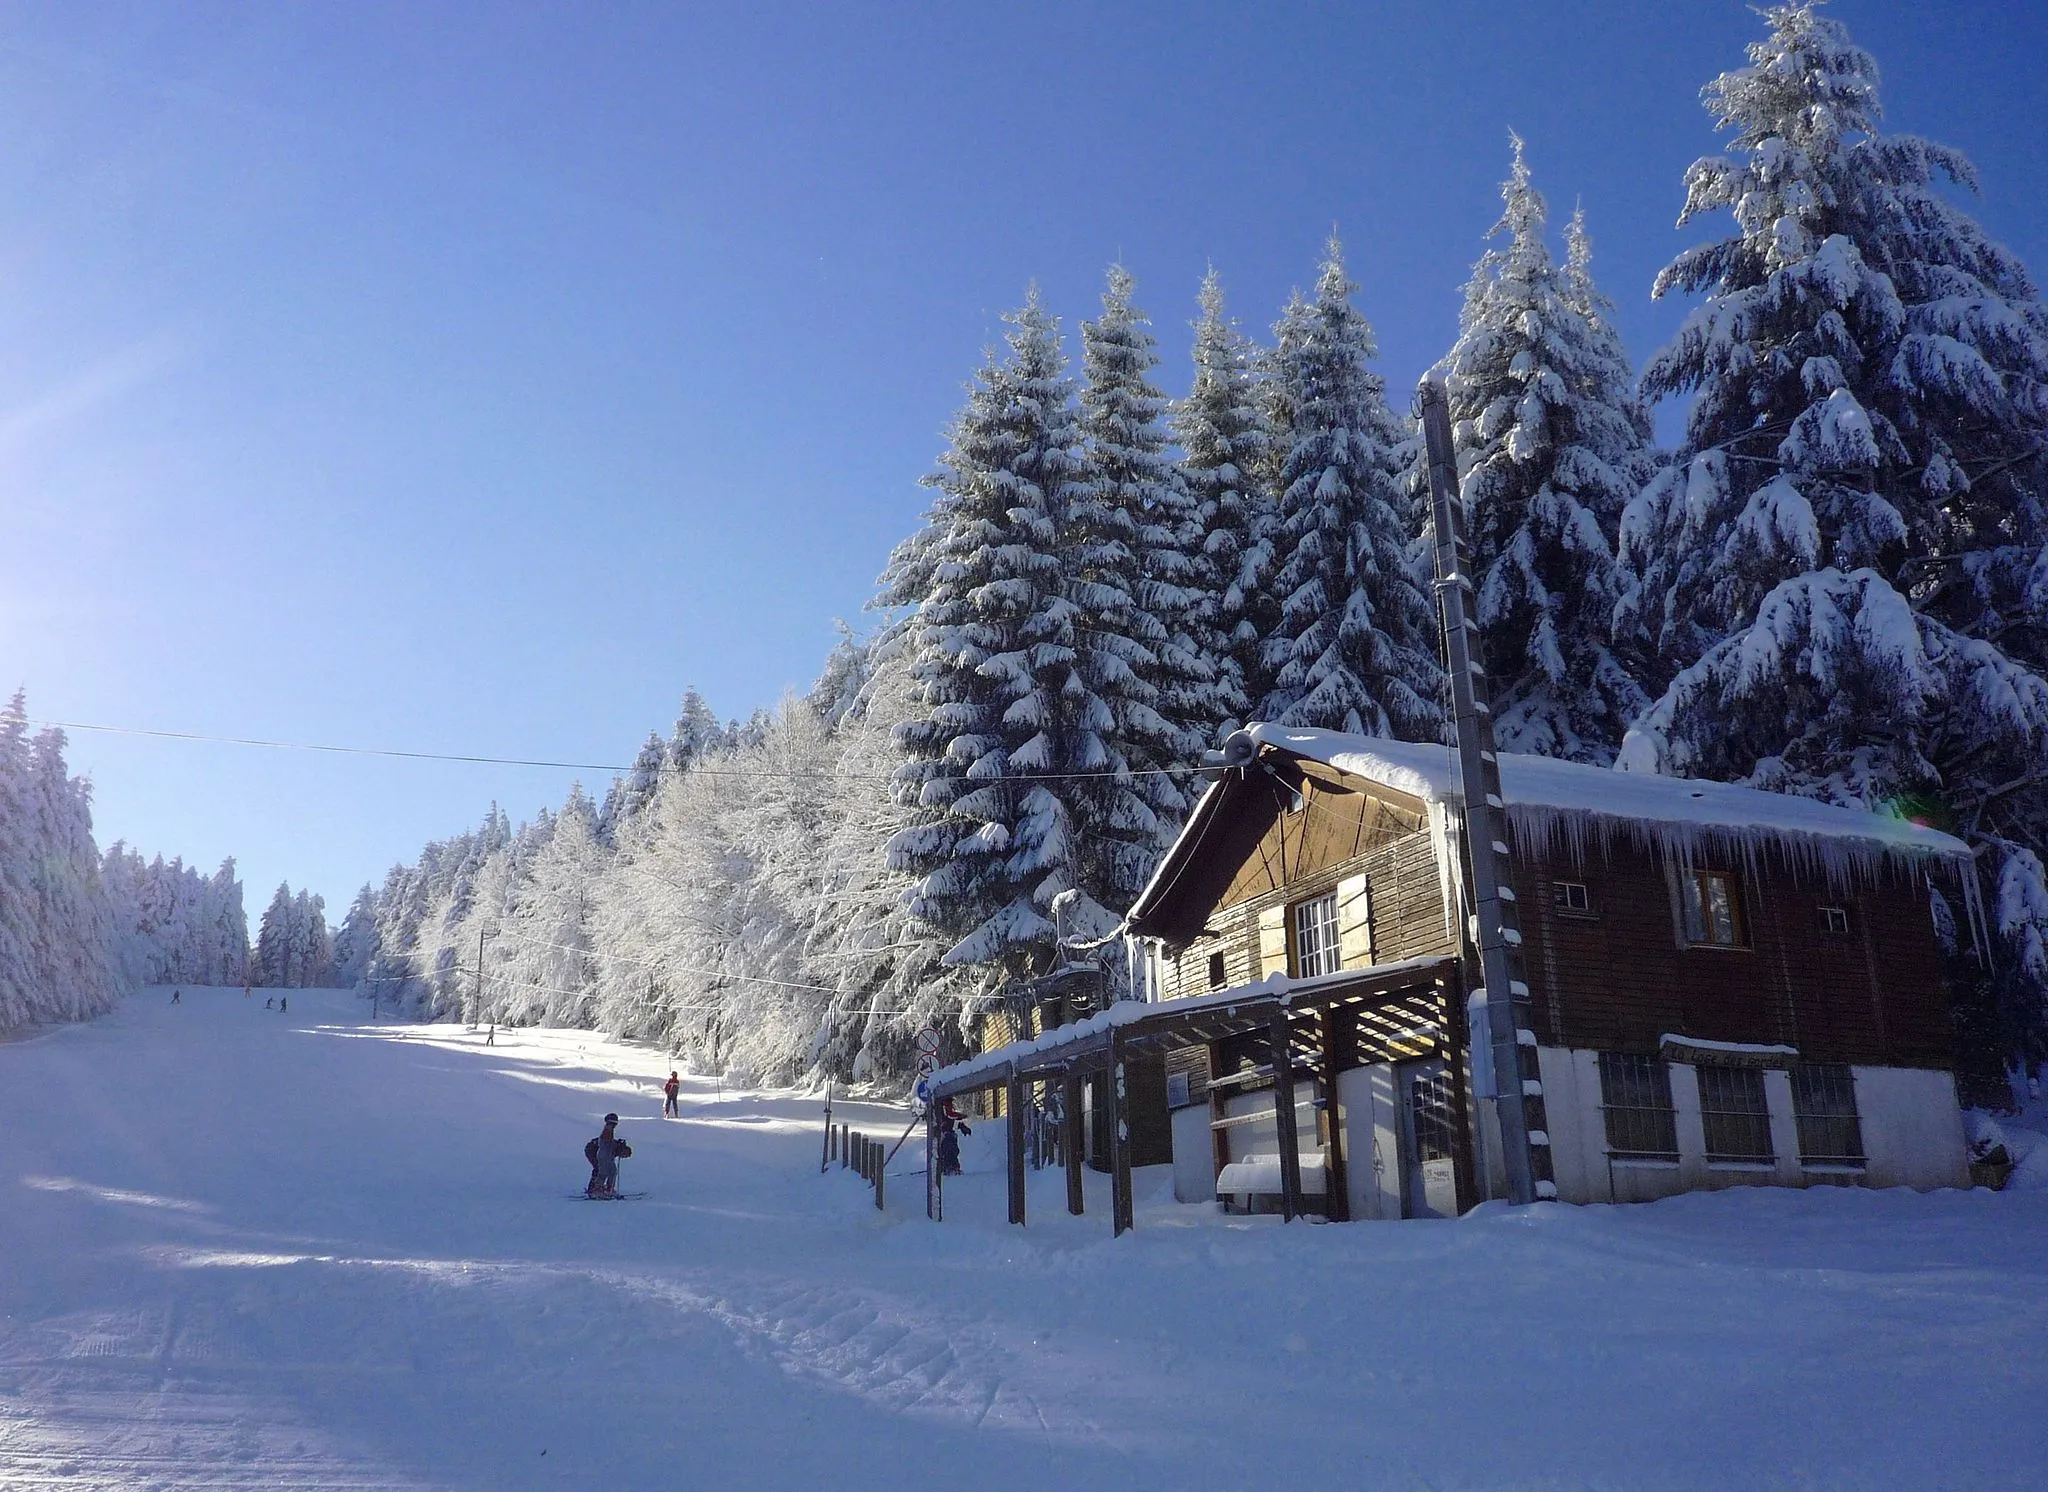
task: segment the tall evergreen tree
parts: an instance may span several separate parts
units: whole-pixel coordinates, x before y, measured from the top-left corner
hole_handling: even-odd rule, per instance
[[[1108,504],[1095,503],[1054,318],[1034,291],[1012,321],[1007,357],[984,365],[932,483],[938,492],[923,560],[933,581],[907,634],[923,703],[896,731],[908,760],[898,779],[920,814],[890,839],[891,865],[915,877],[912,912],[954,937],[947,963],[985,968],[988,982],[1048,967],[1056,958],[1053,897],[1072,888],[1082,894],[1061,931],[1071,936],[1105,934],[1138,890],[1172,828],[1160,812],[1171,778],[1133,776],[1134,751],[1162,752],[1169,736],[1148,695],[1143,644],[1100,622],[1117,617],[1131,567],[1115,550],[1122,530]]]
[[[1079,423],[1084,442],[1086,482],[1075,486],[1065,517],[1062,546],[1072,545],[1074,602],[1084,610],[1082,638],[1113,646],[1131,681],[1110,668],[1096,688],[1106,696],[1125,695],[1117,732],[1137,766],[1168,766],[1194,762],[1222,717],[1215,696],[1215,666],[1199,633],[1210,587],[1200,552],[1201,537],[1194,502],[1167,448],[1166,398],[1152,380],[1158,360],[1147,317],[1133,303],[1134,278],[1119,264],[1110,268],[1101,317],[1081,324],[1084,351]],[[1161,776],[1153,807],[1178,821],[1186,806],[1170,778]]]
[[[1442,726],[1434,614],[1410,556],[1420,524],[1400,472],[1401,427],[1386,403],[1383,381],[1368,366],[1376,351],[1370,327],[1351,302],[1356,289],[1343,269],[1341,245],[1332,237],[1313,302],[1282,320],[1273,372],[1290,426],[1279,513],[1281,562],[1275,581],[1283,616],[1266,654],[1275,682],[1261,712],[1275,722],[1431,740]]]
[[[2048,607],[2041,496],[2048,418],[2048,319],[2020,265],[1935,189],[1939,176],[1970,184],[1969,164],[1951,150],[1880,132],[1876,65],[1835,20],[1804,3],[1766,11],[1770,35],[1749,48],[1751,66],[1724,74],[1705,90],[1709,109],[1734,138],[1735,154],[1698,161],[1689,172],[1685,218],[1727,207],[1736,235],[1681,254],[1656,287],[1706,297],[1643,377],[1649,396],[1694,395],[1681,462],[1627,510],[1623,542],[1638,588],[1635,606],[1679,672],[1624,745],[1624,765],[1724,778],[1856,804],[1935,798],[1974,844],[1994,886],[2002,1041],[2009,1051],[2048,1056],[2048,968],[2028,961],[2048,930],[2048,897],[2037,852],[2048,833],[2048,693],[2038,648]]]
[[[1441,366],[1454,425],[1483,655],[1496,684],[1495,733],[1506,750],[1610,764],[1628,723],[1648,704],[1647,696],[1609,644],[1613,613],[1621,588],[1611,547],[1622,510],[1647,476],[1648,419],[1634,395],[1617,339],[1595,319],[1602,301],[1592,282],[1583,223],[1575,223],[1570,264],[1560,271],[1545,240],[1546,206],[1531,184],[1522,141],[1515,137],[1513,171],[1503,186],[1504,214],[1491,233],[1506,242],[1482,255],[1468,284],[1459,340]]]
[[[1269,586],[1275,563],[1274,542],[1279,512],[1262,474],[1269,470],[1273,443],[1258,403],[1253,344],[1226,318],[1221,280],[1212,267],[1202,283],[1193,347],[1194,377],[1190,392],[1174,411],[1174,428],[1183,454],[1182,469],[1200,539],[1197,555],[1207,602],[1195,615],[1202,647],[1213,662],[1215,699],[1223,734],[1246,722],[1272,683],[1264,663],[1264,639],[1278,628],[1280,607]]]

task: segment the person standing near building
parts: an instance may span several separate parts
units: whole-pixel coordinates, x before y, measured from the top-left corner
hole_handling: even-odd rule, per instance
[[[672,1071],[662,1090],[665,1098],[664,1107],[664,1117],[679,1118],[679,1105],[678,1101],[680,1086],[678,1072]]]

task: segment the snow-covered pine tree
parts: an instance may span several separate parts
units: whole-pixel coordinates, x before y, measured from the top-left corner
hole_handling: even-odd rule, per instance
[[[1269,469],[1273,443],[1258,401],[1254,346],[1226,316],[1220,277],[1212,267],[1202,283],[1193,347],[1194,379],[1188,396],[1175,408],[1173,425],[1183,456],[1181,467],[1200,535],[1198,555],[1208,602],[1196,615],[1202,647],[1214,664],[1216,706],[1224,734],[1249,720],[1253,704],[1266,696],[1272,683],[1264,663],[1264,639],[1277,629],[1281,608],[1270,590],[1278,515],[1272,492],[1261,478]]]
[[[1101,317],[1082,323],[1084,356],[1079,418],[1086,458],[1086,483],[1075,487],[1064,530],[1072,537],[1083,641],[1114,645],[1142,688],[1114,690],[1120,671],[1113,665],[1103,672],[1102,692],[1128,693],[1116,733],[1133,765],[1165,767],[1195,762],[1225,716],[1215,694],[1216,667],[1203,633],[1213,582],[1201,552],[1202,535],[1193,498],[1168,450],[1167,399],[1152,381],[1158,361],[1148,319],[1133,303],[1134,278],[1119,264],[1109,269]],[[1155,812],[1176,823],[1186,814],[1185,796],[1168,776],[1134,782]]]
[[[371,885],[365,882],[354,898],[333,943],[333,978],[337,987],[356,988],[368,973],[378,950],[379,936],[376,895]]]
[[[982,988],[1050,967],[1056,958],[1051,903],[1057,894],[1080,885],[1087,873],[1069,772],[1116,773],[1125,765],[1111,741],[1120,721],[1082,668],[1083,650],[1135,680],[1120,637],[1103,650],[1084,637],[1063,537],[1069,507],[1087,480],[1058,327],[1033,287],[1023,308],[1009,316],[1008,357],[989,356],[951,430],[951,445],[928,483],[939,492],[928,517],[933,532],[921,558],[932,583],[908,628],[912,673],[923,694],[914,713],[895,728],[907,761],[898,774],[900,789],[919,815],[890,840],[890,864],[913,878],[912,912],[953,939],[946,963],[979,968]],[[1156,845],[1159,823],[1143,801],[1130,794],[1123,833]],[[1072,934],[1107,931],[1115,916],[1098,896]]]
[[[667,749],[665,763],[672,770],[686,770],[706,753],[717,749],[726,741],[728,733],[699,691],[693,687],[686,689]]]
[[[287,882],[281,882],[260,919],[256,945],[257,983],[267,988],[295,987],[301,941],[297,934],[295,901]]]
[[[657,732],[650,732],[639,752],[630,773],[614,778],[599,813],[598,826],[601,837],[607,843],[613,842],[624,824],[644,808],[653,798],[669,755],[669,748]]]
[[[1283,615],[1266,655],[1275,683],[1260,711],[1267,720],[1419,740],[1434,739],[1442,726],[1434,612],[1411,558],[1419,518],[1399,472],[1396,450],[1404,434],[1386,402],[1383,382],[1368,366],[1376,351],[1370,327],[1351,302],[1356,288],[1343,269],[1341,244],[1332,236],[1314,300],[1282,317],[1273,365],[1274,403],[1288,418],[1278,543],[1281,559],[1274,583]]]
[[[1531,182],[1521,138],[1511,136],[1515,160],[1502,190],[1505,212],[1490,234],[1506,241],[1482,255],[1468,284],[1458,341],[1441,365],[1454,426],[1483,654],[1496,686],[1494,731],[1506,750],[1609,765],[1629,723],[1650,701],[1609,643],[1620,588],[1612,547],[1620,515],[1647,475],[1648,418],[1632,392],[1629,369],[1611,332],[1589,317],[1602,304],[1588,269],[1589,243],[1576,223],[1570,267],[1559,270],[1545,241],[1546,206]]]
[[[1736,235],[1681,254],[1656,287],[1705,296],[1643,378],[1648,396],[1694,395],[1681,462],[1628,508],[1623,551],[1638,583],[1637,609],[1679,672],[1623,745],[1623,765],[1735,780],[1850,803],[1940,800],[1993,883],[2002,1040],[2011,1055],[2048,1056],[2048,969],[2028,957],[2048,933],[2048,895],[2037,850],[2048,836],[2048,692],[2038,651],[2048,604],[2041,497],[2048,417],[2048,319],[2018,262],[1935,190],[1940,175],[1970,185],[1969,165],[1953,151],[1881,132],[1876,65],[1837,22],[1806,3],[1767,10],[1769,37],[1749,47],[1751,66],[1724,74],[1706,89],[1708,106],[1736,149],[1691,167],[1684,218],[1731,209]]]
[[[65,735],[54,727],[39,731],[31,743],[29,761],[31,809],[36,856],[30,875],[36,906],[33,945],[42,1019],[81,1020],[108,1009],[123,987],[115,953],[115,928],[100,880],[100,857],[91,837],[90,783],[69,775],[63,755]]]

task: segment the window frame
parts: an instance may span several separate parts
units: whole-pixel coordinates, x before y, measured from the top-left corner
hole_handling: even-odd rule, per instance
[[[1685,867],[1678,872],[1679,928],[1686,948],[1746,950],[1750,947],[1748,924],[1744,908],[1741,877],[1734,871],[1715,868]],[[1712,887],[1723,886],[1730,938],[1724,941],[1711,935],[1717,930],[1712,915]]]
[[[1570,917],[1589,918],[1596,915],[1591,900],[1589,885],[1585,881],[1567,880],[1553,880],[1551,884],[1553,894],[1552,909],[1559,915]],[[1572,906],[1569,897],[1574,890],[1580,898],[1580,904]]]
[[[1829,937],[1848,937],[1851,932],[1851,921],[1848,907],[1844,904],[1825,904],[1818,907],[1822,934]],[[1835,925],[1838,918],[1840,925]]]
[[[1669,1062],[1659,1056],[1603,1051],[1597,1052],[1604,1139],[1610,1161],[1676,1165],[1680,1160]],[[1617,1096],[1632,1098],[1661,1096],[1662,1102],[1613,1102]],[[1668,1138],[1670,1144],[1628,1144],[1630,1140],[1661,1141]],[[1628,1085],[1639,1085],[1634,1092],[1627,1092]]]
[[[1762,1068],[1703,1063],[1695,1067],[1706,1159],[1709,1165],[1750,1169],[1775,1169],[1778,1159],[1772,1133],[1768,1090]],[[1760,1148],[1745,1149],[1715,1142],[1740,1137],[1743,1131],[1760,1138]],[[1757,1107],[1736,1107],[1726,1101],[1753,1086]]]
[[[1845,1063],[1803,1063],[1794,1064],[1788,1073],[1792,1092],[1793,1111],[1801,1167],[1810,1170],[1866,1170],[1868,1159],[1863,1137],[1852,1066]],[[1847,1144],[1829,1143],[1846,1137]]]
[[[1223,949],[1219,948],[1210,952],[1206,972],[1209,990],[1224,989],[1228,981],[1226,957]]]
[[[1294,978],[1311,978],[1339,972],[1342,967],[1342,953],[1338,914],[1338,895],[1334,887],[1324,893],[1288,904],[1287,922],[1289,967]],[[1327,958],[1327,965],[1310,970],[1306,966],[1311,956],[1321,966]],[[1312,940],[1304,935],[1311,927],[1318,935]],[[1328,916],[1318,915],[1326,907]]]

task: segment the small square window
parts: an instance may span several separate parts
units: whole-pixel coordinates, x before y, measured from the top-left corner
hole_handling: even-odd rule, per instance
[[[1207,968],[1208,984],[1212,990],[1223,987],[1227,979],[1225,953],[1219,949],[1210,955]]]
[[[1849,931],[1849,918],[1847,908],[1839,906],[1821,906],[1820,911],[1823,930],[1830,935],[1847,935]]]
[[[1337,972],[1341,966],[1336,895],[1332,893],[1297,904],[1292,908],[1294,972],[1297,977],[1312,977]]]
[[[1187,1107],[1191,1101],[1191,1077],[1186,1071],[1167,1073],[1167,1101],[1169,1108]]]
[[[1694,946],[1737,947],[1746,944],[1739,885],[1733,872],[1689,869],[1681,872],[1680,889],[1686,942]]]
[[[1554,881],[1553,886],[1553,898],[1556,909],[1562,912],[1585,914],[1591,911],[1589,890],[1585,883],[1573,881]]]

